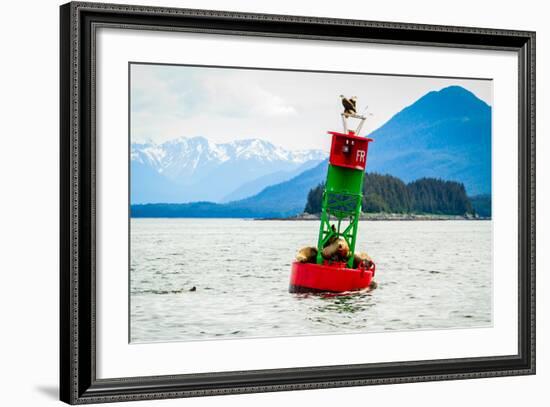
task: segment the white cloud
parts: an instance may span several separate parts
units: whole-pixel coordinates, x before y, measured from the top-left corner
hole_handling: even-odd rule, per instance
[[[280,96],[267,90],[258,83],[250,76],[242,75],[237,71],[217,72],[208,72],[201,78],[203,87],[207,93],[207,98],[209,105],[204,112],[222,115],[229,115],[235,117],[267,117],[292,115],[296,113],[296,109],[291,105],[291,101],[287,100]]]

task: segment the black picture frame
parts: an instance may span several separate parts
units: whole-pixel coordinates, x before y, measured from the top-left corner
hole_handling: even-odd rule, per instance
[[[522,31],[291,16],[239,13],[232,12],[73,2],[60,6],[60,313],[60,399],[66,403],[77,404],[305,389],[531,374],[535,374],[535,32]],[[96,27],[112,26],[141,30],[165,30],[255,36],[329,40],[512,51],[517,52],[519,63],[519,139],[518,194],[519,212],[518,245],[518,301],[519,321],[518,354],[505,356],[295,368],[128,378],[98,379],[96,375],[95,309],[96,301],[95,272],[95,159],[95,60],[93,40]]]

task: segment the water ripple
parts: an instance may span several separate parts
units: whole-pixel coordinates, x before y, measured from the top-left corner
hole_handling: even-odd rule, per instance
[[[229,219],[132,219],[131,223],[130,324],[132,341],[192,340],[213,338],[286,336],[486,326],[491,323],[492,270],[491,265],[491,221],[360,222],[357,247],[368,252],[377,262],[377,281],[380,287],[372,292],[333,296],[288,293],[289,267],[297,248],[315,243],[319,223],[292,221],[253,221]],[[189,243],[190,230],[194,241]]]

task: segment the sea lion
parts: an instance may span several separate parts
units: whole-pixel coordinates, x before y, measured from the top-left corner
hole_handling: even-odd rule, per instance
[[[190,289],[188,290],[191,292],[197,291],[196,290],[196,286],[194,286]]]
[[[349,256],[349,246],[346,240],[342,238],[337,238],[330,242],[323,248],[322,254],[323,258],[327,260],[338,261],[346,261]]]
[[[296,255],[296,261],[300,262],[301,263],[314,263],[316,260],[316,258],[318,251],[316,247],[304,247],[298,251]]]
[[[357,269],[360,265],[364,265],[364,267],[368,269],[372,266],[373,262],[372,258],[365,252],[354,253],[354,258],[353,267]]]

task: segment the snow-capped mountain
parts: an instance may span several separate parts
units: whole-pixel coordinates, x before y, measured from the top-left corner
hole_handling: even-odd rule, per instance
[[[252,190],[251,194],[263,189],[262,179],[269,183],[271,179],[266,175],[277,174],[278,180],[284,180],[286,173],[293,175],[297,169],[308,169],[327,157],[327,153],[320,150],[312,150],[290,151],[264,140],[256,139],[239,140],[227,143],[216,144],[202,137],[176,139],[160,144],[149,143],[143,144],[131,144],[131,161],[132,203],[165,202],[185,202],[202,200],[219,201],[244,185],[257,180],[254,184],[256,190]]]

